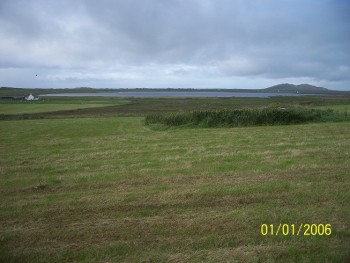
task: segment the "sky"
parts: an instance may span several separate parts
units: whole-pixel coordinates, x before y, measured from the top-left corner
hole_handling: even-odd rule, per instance
[[[70,88],[81,87],[104,88],[241,88],[246,89],[263,88],[282,83],[300,84],[304,83],[336,90],[350,90],[350,0],[97,0],[0,0],[0,86],[30,88]]]

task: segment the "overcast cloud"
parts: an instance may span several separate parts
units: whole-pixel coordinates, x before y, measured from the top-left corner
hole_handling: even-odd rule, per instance
[[[181,0],[87,0],[83,1],[29,0],[0,0],[0,86],[52,88],[71,88],[85,86],[100,88],[261,88],[281,83],[306,83],[338,90],[350,90],[350,0]]]

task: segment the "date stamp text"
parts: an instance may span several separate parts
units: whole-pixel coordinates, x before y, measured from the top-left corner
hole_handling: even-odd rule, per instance
[[[329,236],[333,233],[332,232],[331,224],[302,224],[298,225],[294,224],[285,224],[279,223],[281,224],[261,224],[260,230],[261,234],[261,235],[266,236],[268,235],[273,236],[279,236],[277,235],[286,236]]]

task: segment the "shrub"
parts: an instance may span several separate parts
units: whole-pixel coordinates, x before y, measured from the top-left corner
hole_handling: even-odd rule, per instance
[[[187,126],[210,127],[231,127],[244,126],[267,125],[281,125],[296,124],[310,122],[335,120],[344,119],[346,116],[342,114],[335,113],[331,111],[324,111],[312,109],[309,110],[300,108],[281,109],[277,108],[264,108],[262,109],[252,109],[230,110],[206,111],[196,111],[180,113],[175,113],[151,115],[146,116],[145,121],[145,125],[160,124],[168,126]]]

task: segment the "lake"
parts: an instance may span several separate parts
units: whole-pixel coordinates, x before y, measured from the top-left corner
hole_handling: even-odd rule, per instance
[[[201,91],[196,92],[194,91],[123,91],[121,92],[99,93],[69,93],[51,94],[39,95],[42,96],[58,96],[79,97],[90,96],[113,97],[173,97],[218,97],[216,98],[225,97],[246,97],[263,98],[267,98],[277,96],[296,96],[311,95],[313,94],[281,93],[267,93],[245,92],[236,92],[214,91],[207,91],[209,92]]]

